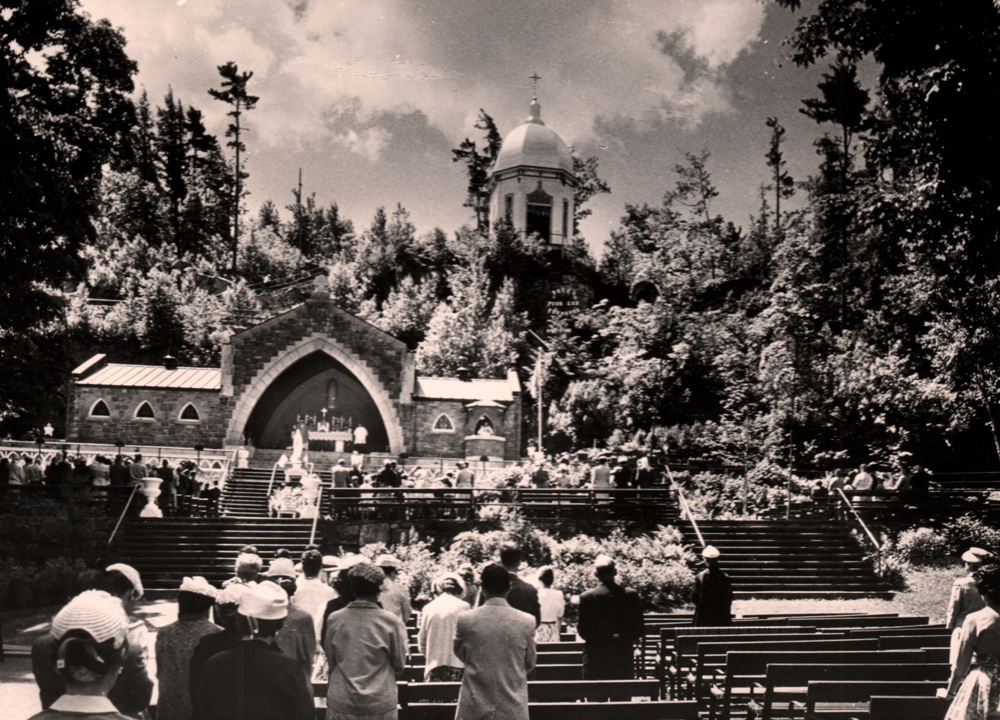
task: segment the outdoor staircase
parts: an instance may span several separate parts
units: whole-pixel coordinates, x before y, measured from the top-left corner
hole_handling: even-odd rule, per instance
[[[735,599],[762,598],[792,598],[849,599],[872,597],[891,597],[877,577],[872,562],[847,526],[835,523],[770,520],[766,521],[698,521],[698,527],[706,543],[721,550],[720,566],[731,578]],[[685,520],[679,524],[687,542],[698,548],[698,539],[691,524]]]
[[[152,590],[177,590],[184,576],[202,575],[215,586],[234,575],[234,564],[240,549],[248,544],[256,546],[267,567],[277,548],[287,548],[294,559],[298,558],[309,543],[313,520],[260,518],[244,520],[223,518],[196,518],[132,519],[124,525],[112,553],[113,561],[130,564],[140,572],[145,587]]]
[[[220,513],[225,517],[269,517],[268,490],[271,478],[271,470],[247,468],[234,470],[232,475],[226,483],[220,503]],[[274,488],[280,487],[285,480],[280,470],[275,479]],[[329,473],[318,473],[325,483],[330,483]]]

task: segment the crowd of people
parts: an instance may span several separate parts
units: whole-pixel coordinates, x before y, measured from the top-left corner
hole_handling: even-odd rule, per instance
[[[147,463],[138,451],[132,456],[118,454],[113,459],[103,455],[97,455],[90,460],[82,456],[73,456],[63,450],[45,463],[41,454],[22,453],[0,458],[0,487],[19,486],[32,486],[58,488],[60,493],[68,499],[86,496],[98,500],[107,499],[109,488],[127,488],[139,485],[144,477],[157,477],[161,479],[159,507],[168,515],[183,513],[193,499],[200,499],[211,514],[217,513],[221,491],[217,481],[205,482],[200,476],[200,470],[194,461],[182,460],[173,464],[167,459]],[[135,504],[136,512],[141,505]]]
[[[311,546],[295,561],[287,550],[279,550],[267,565],[252,545],[239,552],[232,577],[216,588],[202,577],[185,577],[177,592],[178,620],[160,629],[154,638],[158,720],[200,720],[315,717],[313,683],[326,684],[327,718],[395,719],[397,711],[397,679],[412,660],[406,627],[413,613],[400,559],[387,553],[370,560],[361,554],[325,555]],[[455,572],[442,572],[433,583],[435,597],[419,612],[415,641],[424,660],[424,680],[461,682],[458,717],[527,718],[527,681],[533,676],[537,642],[559,642],[567,600],[554,585],[554,569],[542,567],[534,584],[518,576],[522,562],[520,547],[510,542],[501,548],[496,561],[476,572],[470,564]],[[154,687],[148,630],[132,613],[144,590],[138,571],[120,563],[101,571],[89,570],[77,576],[73,598],[54,618],[50,630],[32,648],[32,663],[43,709],[33,720],[147,718]],[[599,586],[581,596],[579,633],[585,644],[582,678],[633,678],[633,646],[643,636],[642,603],[635,591],[618,585],[614,560],[601,555],[593,568]]]

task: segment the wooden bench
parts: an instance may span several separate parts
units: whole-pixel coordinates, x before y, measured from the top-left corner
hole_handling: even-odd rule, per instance
[[[891,650],[896,649],[929,648],[950,648],[951,636],[949,632],[948,634],[923,634],[917,635],[883,636],[879,638],[879,649]]]
[[[696,703],[680,701],[652,701],[650,702],[617,702],[595,703],[584,702],[550,703],[529,703],[529,720],[698,720],[698,711]],[[447,703],[412,704],[399,712],[399,720],[454,720],[456,712],[456,704]]]
[[[664,651],[662,678],[666,686],[670,688],[671,696],[676,697],[679,691],[682,678],[694,667],[699,645],[703,643],[718,642],[726,642],[739,643],[761,641],[768,639],[789,639],[801,637],[815,637],[814,629],[810,627],[772,627],[764,628],[757,626],[741,627],[705,628],[687,628],[674,630],[673,646]]]
[[[528,681],[529,702],[609,702],[631,702],[635,698],[641,698],[652,701],[660,700],[659,683],[654,679],[649,680],[549,681]],[[462,682],[453,683],[401,683],[399,691],[400,702],[403,706],[425,703],[456,703]]]
[[[940,664],[918,663],[881,663],[858,664],[771,664],[767,666],[765,683],[751,686],[751,696],[748,702],[748,716],[762,720],[770,720],[777,715],[776,707],[778,703],[788,703],[788,712],[781,717],[795,717],[794,703],[804,701],[809,681],[935,681],[944,686],[950,677],[950,666],[946,663]],[[754,697],[755,688],[762,690],[762,696]]]
[[[874,695],[870,698],[869,707],[869,720],[941,720],[945,715],[950,704],[949,700],[933,697],[909,697]]]
[[[536,665],[574,664],[582,667],[583,659],[583,653],[581,649],[580,651],[558,652],[536,652]],[[409,666],[425,666],[426,663],[424,654],[415,653],[410,655]]]
[[[703,682],[706,677],[716,678],[719,670],[725,667],[728,653],[737,650],[768,652],[791,651],[824,651],[828,652],[874,650],[878,650],[878,640],[862,639],[832,638],[827,635],[801,635],[796,640],[794,635],[789,639],[743,642],[741,638],[735,642],[731,641],[699,643],[695,656],[692,670],[686,678],[687,684],[686,697],[700,700],[710,692]]]
[[[916,625],[900,627],[860,629],[848,629],[847,632],[850,637],[884,637],[904,635],[936,635],[938,634],[951,636],[952,631],[944,627],[942,623],[935,625]]]
[[[715,680],[709,690],[709,717],[728,718],[735,694],[739,691],[741,696],[750,697],[756,684],[766,681],[767,667],[772,664],[818,664],[837,665],[860,664],[884,664],[888,663],[909,664],[928,662],[928,654],[922,650],[879,651],[874,648],[872,640],[863,640],[869,649],[841,650],[834,652],[827,650],[735,650],[727,653],[724,667],[716,670]]]
[[[574,663],[572,664],[552,664],[536,665],[534,679],[541,680],[555,681],[578,680],[582,679],[582,663]],[[423,682],[425,670],[424,665],[411,665],[404,669],[402,679],[408,682]]]
[[[807,625],[815,625],[817,629],[834,628],[844,629],[849,628],[862,630],[876,628],[885,628],[914,625],[927,625],[930,619],[925,616],[901,616],[889,614],[890,615],[871,615],[836,617],[808,616],[796,619],[798,624]]]
[[[937,691],[943,684],[939,681],[809,681],[805,705],[805,720],[824,720],[828,717],[842,717],[846,714],[854,715],[867,713],[870,700],[873,695],[883,695],[925,697],[934,697]]]

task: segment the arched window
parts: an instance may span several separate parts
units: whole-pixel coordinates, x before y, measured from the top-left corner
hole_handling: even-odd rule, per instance
[[[544,243],[550,242],[551,236],[552,204],[553,200],[552,196],[546,193],[542,186],[542,182],[538,180],[538,185],[535,191],[527,195],[526,223],[525,227],[527,235],[537,234]]]
[[[484,415],[478,421],[473,434],[480,436],[491,436],[495,434],[494,430],[494,426],[490,418]]]
[[[192,403],[188,403],[181,411],[178,420],[190,422],[197,422],[201,419],[198,410]]]
[[[446,414],[442,413],[436,419],[433,426],[433,432],[446,433],[454,433],[454,424],[450,417]]]
[[[155,419],[155,412],[149,403],[144,401],[137,409],[135,415],[135,419]]]
[[[89,415],[94,418],[110,418],[110,412],[109,408],[103,399],[100,399],[91,407]]]

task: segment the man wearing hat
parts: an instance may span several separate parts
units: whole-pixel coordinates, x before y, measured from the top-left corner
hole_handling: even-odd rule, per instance
[[[195,649],[202,637],[220,631],[221,628],[208,620],[209,613],[219,593],[203,576],[183,577],[178,596],[178,620],[157,632],[155,648],[159,694],[157,720],[190,720],[192,709],[189,689],[191,660]]]
[[[434,580],[434,590],[438,596],[423,608],[420,614],[417,640],[420,651],[425,657],[425,682],[456,682],[461,680],[464,665],[454,653],[454,641],[458,614],[471,609],[471,605],[461,599],[467,589],[464,581],[457,573],[445,573]]]
[[[954,581],[950,597],[945,623],[946,627],[952,631],[952,636],[950,650],[950,663],[954,668],[962,638],[962,631],[965,619],[969,614],[984,609],[986,604],[977,587],[974,575],[984,561],[991,558],[991,553],[980,548],[972,547],[960,557],[968,574]]]
[[[634,644],[642,639],[644,625],[641,599],[634,589],[624,587],[616,582],[616,565],[613,559],[605,554],[595,558],[594,574],[601,585],[580,594],[578,632],[585,642],[582,676],[584,680],[634,679]]]
[[[276,634],[281,628],[288,611],[288,598],[286,592],[273,582],[265,581],[246,589],[240,597],[237,621],[240,640],[233,649],[218,654],[207,661],[194,702],[194,720],[311,720],[315,717],[312,691],[295,660],[286,656],[272,646]]]
[[[398,558],[392,555],[384,554],[377,558],[376,565],[386,574],[378,600],[383,608],[400,618],[405,626],[408,622],[412,612],[408,589],[401,585],[398,581],[398,572],[402,565]]]
[[[696,626],[719,626],[731,624],[732,587],[728,575],[719,568],[720,551],[713,546],[709,545],[703,549],[702,556],[707,567],[695,577],[693,599],[695,610],[692,624]]]

